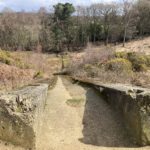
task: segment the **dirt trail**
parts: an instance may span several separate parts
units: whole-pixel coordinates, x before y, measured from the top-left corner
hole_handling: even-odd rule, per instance
[[[123,125],[118,117],[100,97],[93,89],[89,88],[85,88],[76,84],[72,84],[67,80],[63,79],[63,83],[61,78],[58,79],[56,86],[53,90],[49,91],[48,96],[46,107],[41,122],[41,127],[39,130],[39,135],[37,141],[37,150],[93,150],[100,149],[98,150],[107,149],[128,149],[134,145],[129,143],[130,141],[126,133],[126,130],[124,130]],[[85,100],[85,105],[81,105],[80,107],[72,107],[66,104],[66,101],[72,98],[79,98]]]

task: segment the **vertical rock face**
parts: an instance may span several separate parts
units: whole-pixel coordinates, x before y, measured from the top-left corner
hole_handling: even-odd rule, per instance
[[[6,93],[0,94],[0,139],[3,140],[10,142],[16,145],[19,145],[26,148],[35,148],[35,144],[37,131],[38,123],[38,119],[42,113],[44,109],[46,101],[48,86],[47,84],[40,84],[33,86],[29,86],[21,90],[15,91],[10,93]]]
[[[129,131],[134,138],[135,142],[140,145],[150,145],[150,91],[146,89],[136,89],[136,88],[131,90],[131,87],[116,86],[114,84],[113,89],[111,86],[103,87],[103,91],[101,92],[104,96],[107,101],[115,110],[120,111],[124,119],[124,121]]]
[[[137,100],[140,111],[141,122],[142,142],[144,145],[148,145],[146,144],[150,145],[150,92],[146,92],[146,91],[142,93],[137,95]]]

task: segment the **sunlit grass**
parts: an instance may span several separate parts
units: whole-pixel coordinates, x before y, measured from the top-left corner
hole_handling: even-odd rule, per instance
[[[66,101],[67,105],[68,105],[72,107],[78,107],[83,105],[84,103],[84,99],[69,99]]]

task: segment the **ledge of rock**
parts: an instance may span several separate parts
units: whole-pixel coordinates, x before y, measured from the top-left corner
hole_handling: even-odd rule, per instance
[[[35,148],[35,144],[38,125],[39,125],[38,121],[41,116],[45,106],[48,88],[48,84],[35,84],[37,85],[32,85],[27,87],[20,90],[15,91],[6,93],[0,93],[0,139],[5,141],[10,142],[16,145],[19,145],[26,148]]]
[[[143,88],[120,84],[102,84],[97,81],[94,81],[94,82],[90,79],[85,79],[73,77],[73,79],[80,82],[85,83],[95,88],[101,93],[104,98],[114,109],[114,110],[119,111],[124,119],[127,128],[133,137],[136,143],[141,146],[150,145],[150,89]]]

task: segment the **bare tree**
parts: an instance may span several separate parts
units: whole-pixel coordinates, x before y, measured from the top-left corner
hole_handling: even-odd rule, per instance
[[[137,23],[137,27],[138,33],[141,37],[142,36],[145,34],[149,34],[150,32],[150,18],[149,20],[150,16],[150,1],[148,0],[138,0],[138,1],[135,7],[136,7],[137,13],[137,18],[138,16]]]
[[[132,11],[133,1],[129,0],[123,0],[122,14],[123,16],[123,33],[124,31],[123,36],[123,48],[125,45],[126,39],[128,27],[129,27],[132,15]]]
[[[117,12],[116,9],[116,5],[111,3],[107,4],[101,3],[99,4],[97,4],[98,12],[101,22],[102,21],[104,33],[105,39],[105,45],[107,45],[109,40],[109,36],[110,32],[114,17],[115,17]]]

